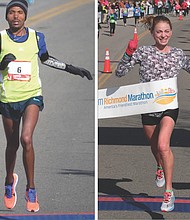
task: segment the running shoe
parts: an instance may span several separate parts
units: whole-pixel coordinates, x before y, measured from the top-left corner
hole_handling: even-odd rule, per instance
[[[15,172],[13,175],[14,182],[13,180],[13,183],[10,185],[6,185],[5,188],[4,202],[5,206],[9,209],[13,209],[15,206],[17,201],[16,186],[18,182],[18,176]]]
[[[169,192],[165,192],[164,194],[164,198],[161,206],[161,211],[164,212],[169,212],[173,210],[174,209],[174,205],[175,197],[173,191]]]
[[[163,170],[158,168],[156,174],[156,181],[155,179],[157,187],[163,187],[165,184],[165,179]]]
[[[31,212],[35,212],[39,211],[39,205],[37,197],[37,193],[35,189],[30,189],[26,191],[26,197],[25,197],[27,202],[26,205],[26,207],[27,211]]]

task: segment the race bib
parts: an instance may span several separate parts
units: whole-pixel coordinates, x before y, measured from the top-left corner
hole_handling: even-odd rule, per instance
[[[30,81],[31,79],[31,62],[25,61],[13,61],[8,64],[8,80],[13,81],[17,80],[18,81]]]

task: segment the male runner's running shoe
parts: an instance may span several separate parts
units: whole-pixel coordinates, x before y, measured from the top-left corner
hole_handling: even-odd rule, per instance
[[[37,193],[35,189],[30,189],[26,191],[26,197],[25,197],[27,202],[26,205],[26,207],[27,211],[31,212],[35,212],[39,211],[39,205],[37,197]]]
[[[164,194],[164,198],[161,206],[161,211],[164,212],[169,212],[173,210],[174,209],[174,205],[175,197],[173,191],[169,192],[165,192]]]
[[[17,201],[16,186],[18,182],[18,176],[15,172],[13,175],[13,177],[14,179],[12,184],[10,185],[6,185],[5,188],[4,202],[5,206],[9,209],[13,209],[15,206]]]
[[[163,170],[158,168],[156,174],[156,181],[155,179],[157,187],[163,187],[165,184],[165,179]]]

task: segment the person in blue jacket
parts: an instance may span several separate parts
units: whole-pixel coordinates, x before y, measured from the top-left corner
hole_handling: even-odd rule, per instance
[[[126,25],[128,14],[128,9],[127,8],[124,8],[122,9],[123,21],[125,27]]]
[[[136,4],[135,4],[133,12],[134,14],[135,22],[135,26],[136,26],[138,22],[139,24],[139,19],[141,16],[141,11],[140,7]]]

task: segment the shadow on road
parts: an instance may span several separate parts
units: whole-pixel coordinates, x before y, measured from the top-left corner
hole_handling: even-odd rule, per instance
[[[183,182],[179,183],[181,182],[173,182],[172,184],[174,189],[179,190],[189,190],[190,188],[190,183],[188,182],[189,183],[185,182],[187,183]]]
[[[151,211],[149,207],[148,207],[142,203],[135,201],[133,197],[136,196],[151,197],[147,194],[145,193],[133,194],[130,192],[121,188],[122,187],[120,187],[116,185],[120,182],[132,182],[132,180],[130,179],[125,178],[123,179],[99,179],[98,188],[99,193],[103,193],[109,195],[115,196],[119,196],[124,201],[130,201],[130,204],[142,210],[150,215],[152,219],[164,219],[163,215],[159,213],[153,212]]]
[[[144,132],[142,128],[122,127],[99,127],[98,130],[98,144],[101,145],[120,145],[141,146],[149,146],[149,145],[144,134]],[[190,146],[189,141],[190,131],[183,129],[179,129],[175,128],[173,132],[171,140],[171,146],[174,147],[188,147]]]
[[[71,169],[63,169],[59,172],[58,173],[58,174],[69,175],[78,175],[81,176],[79,175],[88,176],[94,176],[94,171],[87,170],[83,170]]]

